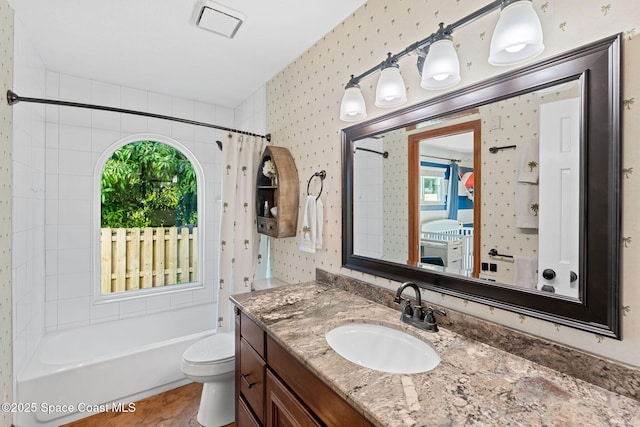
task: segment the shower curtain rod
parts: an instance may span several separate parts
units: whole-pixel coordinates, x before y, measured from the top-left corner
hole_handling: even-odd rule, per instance
[[[179,122],[187,124],[212,128],[224,131],[237,133],[250,136],[265,138],[270,142],[271,138],[271,134],[261,135],[239,130],[191,120],[169,116],[126,109],[89,104],[39,98],[22,97],[10,90],[7,90],[7,103],[12,106],[20,102],[47,104],[74,107],[98,110],[137,115],[154,118],[162,119]]]
[[[438,159],[451,161],[452,162],[459,163],[463,160],[461,159],[454,159],[442,157],[429,155],[419,155],[422,157],[426,157]]]
[[[389,154],[387,151],[382,152],[374,150],[361,147],[356,147],[355,149],[356,151],[359,150],[370,152],[372,153],[381,155],[384,159],[388,158]]]

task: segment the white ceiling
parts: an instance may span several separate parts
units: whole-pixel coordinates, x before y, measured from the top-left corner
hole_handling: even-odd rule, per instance
[[[192,19],[199,0],[10,0],[17,21],[24,24],[47,69],[78,76],[201,101],[232,108],[238,105],[343,20],[367,0],[277,0],[217,0],[221,4],[244,14],[246,18],[233,40],[196,27]]]

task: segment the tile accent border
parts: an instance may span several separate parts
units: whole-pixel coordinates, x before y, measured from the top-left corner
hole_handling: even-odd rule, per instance
[[[497,324],[447,308],[447,317],[439,318],[440,325],[465,337],[481,342],[555,370],[564,374],[569,375],[616,393],[640,401],[640,370],[623,364],[596,356]],[[342,289],[388,307],[399,309],[393,302],[393,291],[353,278],[316,269],[316,281],[333,284]]]

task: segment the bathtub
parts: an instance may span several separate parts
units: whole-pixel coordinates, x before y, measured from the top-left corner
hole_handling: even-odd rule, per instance
[[[107,410],[130,411],[135,408],[128,403],[189,383],[180,370],[180,362],[184,350],[195,341],[215,333],[215,309],[212,303],[133,318],[95,324],[45,334],[32,359],[17,377],[16,400],[21,406],[15,417],[15,427],[56,426]]]

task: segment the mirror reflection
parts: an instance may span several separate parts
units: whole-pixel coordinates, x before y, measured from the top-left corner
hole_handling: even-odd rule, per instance
[[[580,191],[581,142],[580,137],[580,83],[576,80],[495,102],[456,114],[354,141],[353,168],[353,250],[356,255],[489,281],[509,287],[539,291],[578,299]]]

